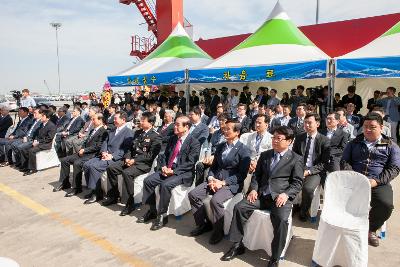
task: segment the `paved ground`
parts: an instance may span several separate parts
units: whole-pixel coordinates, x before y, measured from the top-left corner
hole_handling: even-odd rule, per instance
[[[81,198],[63,198],[64,192],[53,193],[52,188],[58,177],[58,168],[43,171],[31,176],[25,177],[15,170],[7,167],[0,170],[0,257],[11,257],[22,266],[85,266],[216,266],[265,266],[268,257],[264,251],[249,252],[227,264],[218,260],[231,244],[226,240],[215,246],[208,245],[209,234],[196,238],[187,237],[194,224],[191,214],[187,214],[179,221],[170,216],[170,222],[164,229],[154,232],[149,230],[150,225],[136,224],[135,219],[143,213],[143,209],[133,212],[132,216],[121,217],[117,215],[121,208],[115,205],[110,208],[102,207],[98,204],[86,206]],[[294,237],[290,244],[285,260],[280,266],[310,266],[316,234],[317,225],[309,223],[300,223],[295,217],[294,222]],[[400,262],[400,215],[396,210],[388,224],[388,238],[381,242],[381,247],[369,249],[369,266],[399,266]],[[400,207],[399,192],[395,190],[395,206]],[[398,189],[399,178],[394,184]]]

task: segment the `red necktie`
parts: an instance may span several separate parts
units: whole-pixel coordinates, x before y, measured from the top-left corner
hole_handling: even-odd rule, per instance
[[[179,138],[176,144],[173,152],[168,162],[168,163],[167,167],[170,168],[172,167],[174,161],[178,154],[179,154],[182,142],[183,141]]]

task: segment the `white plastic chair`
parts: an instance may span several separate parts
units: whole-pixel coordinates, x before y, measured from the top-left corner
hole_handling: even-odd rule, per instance
[[[309,211],[310,215],[310,219],[311,223],[315,223],[317,222],[317,218],[318,212],[320,208],[321,194],[322,196],[324,191],[321,184],[315,188],[313,198],[310,207]],[[294,205],[300,205],[302,201],[302,193],[300,192],[296,197],[294,201],[293,202]]]
[[[272,255],[271,247],[271,243],[274,237],[273,228],[270,217],[270,211],[266,210],[255,210],[245,225],[244,230],[243,244],[250,250],[254,250],[263,249],[268,255]],[[281,259],[284,258],[285,254],[293,235],[292,226],[292,211],[288,219],[288,231],[286,239],[286,243],[281,255]]]
[[[47,150],[39,151],[36,155],[36,168],[38,171],[41,170],[53,167],[59,166],[60,162],[57,153],[56,154],[55,143],[56,137],[54,137],[52,143],[51,149]]]
[[[361,174],[351,171],[338,171],[329,174],[326,180],[325,187],[325,198],[313,254],[313,262],[319,265],[326,267],[338,265],[351,267],[352,266],[358,267],[367,266],[368,262],[368,236],[369,222],[368,218],[369,212],[369,205],[371,197],[371,190],[368,178]]]
[[[186,186],[182,184],[177,186],[176,187],[172,189],[170,203],[168,208],[167,215],[172,214],[178,217],[191,210],[191,206],[189,201],[188,194],[195,186],[195,182],[193,182],[193,184],[189,187]],[[156,206],[158,210],[158,206],[160,199],[159,190],[159,186],[157,186],[155,190],[156,202]]]

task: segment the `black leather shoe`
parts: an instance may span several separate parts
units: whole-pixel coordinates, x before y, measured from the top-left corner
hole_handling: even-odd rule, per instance
[[[368,241],[369,245],[370,245],[374,247],[378,247],[379,245],[379,239],[375,232],[369,232],[368,237]]]
[[[65,194],[65,197],[71,197],[77,195],[82,192],[82,189],[73,189],[71,190]]]
[[[270,259],[268,263],[267,267],[278,267],[279,265],[279,260],[271,259]]]
[[[91,198],[94,194],[94,191],[91,191],[91,192],[85,195],[84,198],[87,199]]]
[[[53,188],[53,192],[56,192],[66,189],[71,187],[65,186],[65,185],[61,183],[62,184],[60,184],[57,186]]]
[[[26,176],[31,175],[38,172],[36,171],[38,170],[26,170],[28,171],[24,172],[23,176]]]
[[[211,231],[213,229],[211,223],[205,223],[201,225],[196,227],[195,229],[190,232],[190,236],[194,237],[197,236],[202,235],[204,233]]]
[[[235,243],[229,250],[229,251],[224,254],[221,258],[222,261],[229,261],[235,258],[236,256],[241,255],[245,253],[245,248],[242,242],[238,242],[240,243]]]
[[[156,219],[157,217],[156,213],[152,211],[148,210],[150,211],[145,212],[147,213],[143,215],[144,216],[138,218],[136,222],[139,223],[146,223],[153,219]]]
[[[160,229],[165,226],[168,222],[168,215],[164,214],[160,214],[162,215],[158,215],[156,219],[153,223],[150,229],[150,230],[155,231]]]
[[[91,204],[97,202],[98,200],[97,196],[94,194],[90,197],[90,198],[84,201],[84,204]]]
[[[219,229],[214,229],[214,230],[209,240],[209,244],[212,244],[213,245],[218,243],[223,239],[224,235],[223,231]]]
[[[125,216],[130,214],[131,213],[135,210],[135,207],[133,203],[131,204],[126,204],[126,205],[119,215],[121,216]]]
[[[106,197],[101,203],[102,206],[108,206],[113,204],[117,204],[117,199],[113,197]]]

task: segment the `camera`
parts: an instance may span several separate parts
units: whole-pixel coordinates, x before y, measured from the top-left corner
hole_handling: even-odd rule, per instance
[[[11,91],[9,92],[11,92],[14,99],[18,101],[19,101],[22,96],[22,95],[21,91],[13,90]]]

